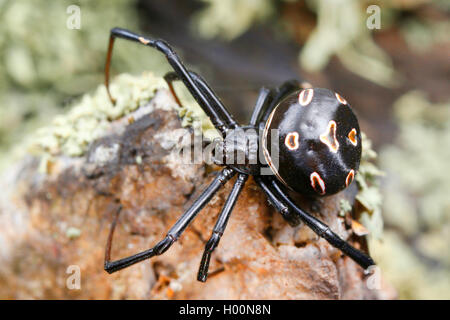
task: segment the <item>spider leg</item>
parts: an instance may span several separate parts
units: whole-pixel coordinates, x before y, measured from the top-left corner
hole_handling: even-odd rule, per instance
[[[301,218],[293,212],[289,208],[283,201],[280,201],[270,186],[265,179],[261,176],[254,176],[255,181],[261,188],[266,195],[269,201],[288,223],[293,227],[299,225],[301,221]]]
[[[253,110],[249,124],[251,126],[255,126],[258,122],[258,120],[262,112],[266,109],[268,104],[272,101],[274,92],[274,90],[263,87],[262,87],[259,92],[255,107]]]
[[[294,79],[285,82],[278,87],[279,88],[274,89],[272,93],[273,97],[272,101],[268,104],[266,108],[260,110],[260,114],[257,118],[257,122],[260,121],[266,121],[273,110],[284,97],[289,94],[293,91],[297,90],[302,87],[298,81]]]
[[[237,126],[237,124],[233,117],[226,109],[222,102],[213,90],[201,76],[194,72],[189,70],[189,74],[192,78],[199,88],[204,94],[210,102],[220,114],[223,119],[225,119],[226,123],[229,127],[233,128]],[[172,94],[179,105],[181,106],[181,102],[178,97],[174,89],[173,84],[174,81],[181,80],[179,75],[175,72],[169,72],[163,77],[167,83]]]
[[[240,194],[249,176],[245,174],[239,174],[239,175],[233,187],[231,192],[226,201],[215,225],[211,236],[207,243],[206,242],[204,253],[203,253],[197,277],[198,281],[205,282],[207,279],[209,266],[211,255],[214,250],[218,245],[221,238],[225,230],[228,220]]]
[[[154,247],[134,255],[114,261],[110,261],[110,253],[113,234],[119,212],[121,208],[117,211],[116,215],[112,224],[106,247],[104,268],[108,273],[112,273],[127,267],[144,260],[163,253],[175,242],[200,211],[211,199],[218,190],[229,180],[236,174],[231,168],[224,168],[217,176],[185,213],[180,217],[168,232],[165,238],[154,246]]]
[[[295,214],[318,235],[328,241],[333,246],[339,249],[362,267],[365,269],[375,264],[372,258],[363,252],[355,248],[342,239],[325,224],[296,206],[295,204],[281,187],[276,180],[267,178],[262,178],[267,182],[266,187],[272,192],[275,197],[280,199],[279,202],[283,207],[285,211],[287,210],[291,211]]]
[[[114,105],[115,102],[110,93],[109,88],[109,81],[110,67],[114,42],[115,38],[121,38],[127,40],[136,42],[156,49],[164,54],[167,60],[194,98],[203,109],[219,132],[224,136],[226,132],[230,127],[228,121],[233,118],[223,106],[223,110],[216,110],[217,106],[211,98],[206,95],[198,81],[194,79],[170,45],[163,40],[159,39],[155,39],[139,35],[125,29],[117,28],[113,28],[110,32],[110,37],[105,68],[105,85],[111,101]],[[226,112],[227,118],[222,114]]]
[[[182,106],[181,100],[179,99],[173,86],[173,81],[179,80],[178,79],[178,75],[174,72],[170,72],[166,74],[165,73],[164,79],[168,85],[173,97],[175,97],[174,98],[179,106]]]

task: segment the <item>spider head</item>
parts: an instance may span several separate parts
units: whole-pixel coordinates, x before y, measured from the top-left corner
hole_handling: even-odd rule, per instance
[[[321,88],[310,88],[297,91],[284,98],[271,113],[265,125],[263,136],[263,149],[265,158],[271,169],[278,179],[290,189],[306,195],[321,196],[334,194],[349,186],[353,180],[358,169],[361,157],[361,136],[358,121],[347,101],[338,94],[330,90]],[[278,167],[273,158],[278,157]]]

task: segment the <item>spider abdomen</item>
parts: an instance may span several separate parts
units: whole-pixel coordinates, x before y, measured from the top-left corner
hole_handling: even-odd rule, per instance
[[[360,163],[361,153],[361,136],[358,121],[346,100],[336,93],[327,89],[315,88],[297,91],[289,95],[279,103],[270,115],[266,123],[263,138],[263,145],[265,158],[274,173],[280,181],[293,190],[308,195],[320,196],[333,194],[347,187],[353,180]]]

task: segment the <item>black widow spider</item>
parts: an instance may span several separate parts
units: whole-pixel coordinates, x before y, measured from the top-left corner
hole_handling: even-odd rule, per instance
[[[120,208],[117,212],[111,227],[106,247],[104,268],[109,274],[154,256],[164,253],[179,237],[200,211],[212,198],[219,189],[237,173],[237,178],[217,220],[210,239],[206,244],[198,272],[198,280],[203,282],[207,279],[209,263],[213,250],[217,247],[233,208],[249,176],[252,175],[271,203],[291,226],[297,225],[302,221],[318,235],[343,252],[365,269],[375,264],[371,257],[353,247],[341,238],[322,222],[296,206],[287,193],[288,189],[307,195],[320,196],[333,194],[345,188],[351,183],[358,168],[361,156],[361,137],[358,122],[347,102],[338,94],[326,89],[314,88],[305,83],[301,85],[295,80],[287,81],[277,88],[271,89],[261,88],[249,125],[244,127],[238,124],[203,78],[192,71],[188,71],[172,48],[163,40],[142,36],[121,28],[111,29],[105,69],[105,84],[110,98],[114,105],[109,89],[109,72],[114,40],[120,38],[136,42],[157,49],[163,53],[174,70],[164,77],[177,102],[181,104],[175,93],[172,81],[181,80],[212,122],[224,139],[222,146],[223,150],[234,152],[244,151],[245,165],[227,164],[184,214],[176,222],[168,232],[165,238],[152,248],[131,256],[110,262],[110,253],[113,234]],[[262,146],[264,160],[251,162],[249,151],[241,149],[249,144],[248,139],[244,141],[233,131],[250,128],[262,135],[256,147]],[[270,169],[271,175],[260,174],[263,168]],[[280,165],[276,165],[274,153]]]

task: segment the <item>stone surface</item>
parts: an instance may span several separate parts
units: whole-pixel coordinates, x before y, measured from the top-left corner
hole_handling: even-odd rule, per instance
[[[190,131],[182,127],[175,111],[168,108],[148,108],[147,113],[139,109],[126,117],[113,122],[107,134],[93,143],[84,158],[56,157],[47,164],[47,174],[41,173],[39,159],[29,156],[6,173],[1,182],[0,209],[0,298],[95,299],[367,299],[392,298],[395,293],[384,283],[380,290],[368,290],[362,269],[303,225],[292,229],[268,203],[264,195],[250,178],[229,221],[227,229],[212,258],[208,281],[202,284],[195,279],[203,249],[234,179],[227,184],[202,211],[177,242],[164,254],[110,275],[103,270],[104,249],[111,221],[119,203],[123,205],[113,241],[112,259],[116,259],[139,252],[156,244],[213,178],[214,170],[201,164],[186,165],[168,147],[180,143],[180,135]],[[365,247],[365,240],[352,234],[349,220],[338,216],[340,199],[346,199],[353,204],[356,191],[356,184],[346,191],[334,196],[316,200],[297,198],[299,205],[313,213],[344,238],[351,238],[356,247]],[[71,267],[80,270],[81,289],[69,289],[73,274]],[[169,95],[166,90],[159,90],[152,104],[167,100],[160,97]]]

